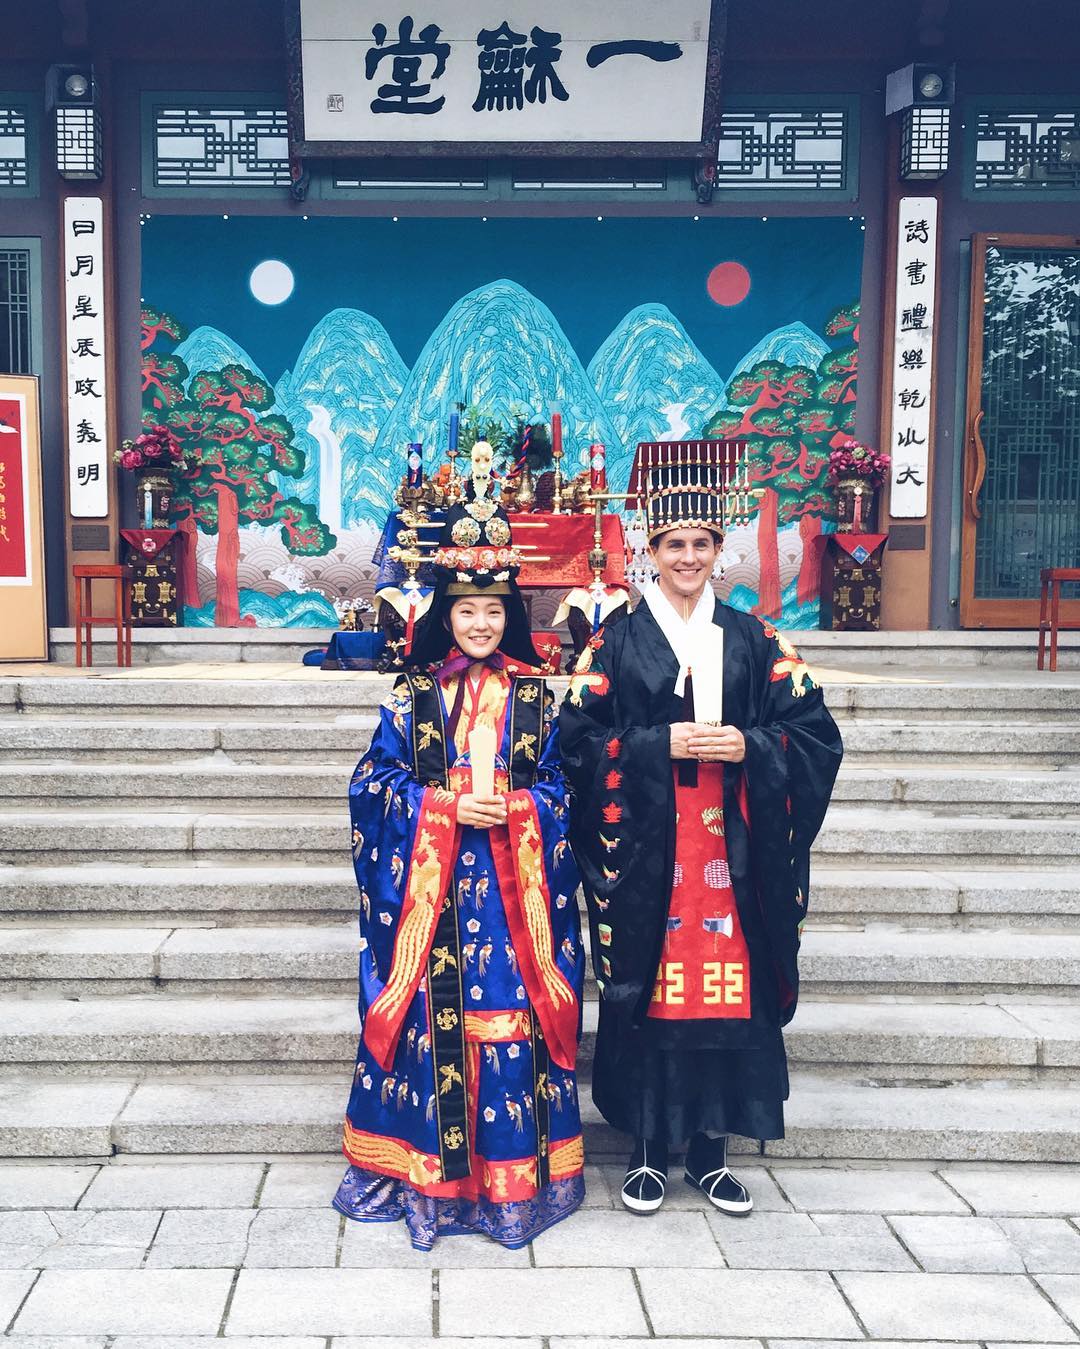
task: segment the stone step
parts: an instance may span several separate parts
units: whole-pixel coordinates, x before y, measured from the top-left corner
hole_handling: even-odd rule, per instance
[[[44,715],[84,715],[96,713],[152,719],[156,711],[168,717],[241,714],[273,708],[288,719],[311,719],[344,711],[373,711],[392,684],[390,677],[366,672],[325,672],[277,666],[271,671],[256,665],[238,672],[236,666],[222,666],[213,678],[186,675],[180,666],[170,677],[156,677],[153,671],[73,673],[56,676],[0,677],[0,709]],[[837,716],[900,714],[906,719],[942,718],[1033,720],[1033,714],[1050,719],[1073,719],[1080,708],[1080,677],[1074,672],[1052,676],[1035,671],[929,672],[914,676],[888,669],[877,675],[849,675],[832,661],[825,661],[820,675],[827,700]],[[551,684],[560,697],[566,681],[555,679]]]
[[[291,926],[196,927],[79,925],[0,926],[0,992],[75,997],[128,993],[170,995],[210,993],[324,996],[331,993],[352,1000],[358,952],[356,924],[350,919]],[[975,930],[913,931],[879,925],[860,930],[823,929],[812,913],[805,931],[800,960],[803,991],[810,995],[977,997],[1005,994],[1080,999],[1080,934]]]
[[[0,1081],[0,1155],[11,1157],[99,1157],[113,1154],[339,1154],[348,1083],[337,1074],[300,1081],[260,1077],[223,1081],[216,1075],[195,1081],[42,1082],[31,1080]],[[881,1160],[1073,1162],[1080,1151],[1080,1092],[1070,1088],[978,1083],[947,1087],[880,1089],[799,1073],[792,1078],[792,1096],[786,1107],[786,1138],[767,1145],[767,1156],[833,1160]],[[584,1083],[581,1092],[586,1153],[591,1159],[626,1156],[627,1140],[600,1120]],[[739,1139],[737,1151],[756,1151],[756,1143]]]
[[[7,862],[43,865],[79,861],[169,864],[188,861],[262,864],[268,855],[290,858],[293,863],[334,864],[347,854],[349,830],[344,806],[338,818],[325,812],[227,814],[173,811],[77,810],[62,808],[8,812],[0,822],[0,851],[7,853]],[[831,809],[814,849],[818,863],[831,867],[902,866],[931,863],[935,868],[1019,866],[1073,867],[1080,852],[1080,816],[1023,818],[1004,807],[998,815],[943,815],[914,808],[898,811],[840,806]]]
[[[355,1055],[358,1023],[354,999],[347,996],[296,999],[231,996],[210,997],[30,998],[0,998],[0,1075],[128,1076],[142,1078],[165,1072],[185,1074],[215,1068],[223,1073],[313,1074],[334,1067],[346,1075]],[[1080,1007],[1061,1004],[904,1003],[806,1000],[784,1035],[791,1066],[870,1083],[948,1082],[985,1079],[1080,1084]],[[583,1068],[592,1060],[597,1008],[587,1003],[579,1062]]]
[[[105,717],[84,718],[65,716],[50,718],[19,716],[0,719],[0,762],[54,762],[59,759],[95,762],[161,764],[183,757],[222,755],[236,763],[294,763],[306,755],[352,767],[370,742],[377,720],[374,713],[342,714],[326,721],[224,721],[185,719],[176,708],[177,716],[152,719]]]
[[[102,775],[122,766],[147,774],[152,768],[194,765],[208,771],[239,764],[287,765],[295,772],[302,757],[314,773],[351,768],[366,749],[376,723],[375,712],[352,712],[316,721],[298,711],[292,718],[243,720],[178,715],[173,721],[105,716],[0,716],[0,763],[10,767],[41,766],[43,772],[67,765],[76,770],[99,765]],[[1066,725],[1046,719],[1001,724],[984,720],[926,721],[868,718],[843,723],[846,762],[871,766],[912,766],[949,765],[1003,769],[1080,765],[1080,707]]]
[[[160,926],[196,922],[253,924],[280,921],[310,922],[319,917],[354,916],[357,906],[357,891],[351,865],[177,865],[90,863],[64,866],[13,865],[0,868],[0,922],[14,923],[145,920]],[[812,881],[810,922],[849,925],[883,921],[927,928],[1034,927],[1074,930],[1080,928],[1080,870],[925,871],[815,866]]]
[[[0,764],[0,802],[9,810],[20,811],[78,804],[85,808],[265,812],[272,809],[324,813],[338,819],[345,809],[350,769],[342,765],[237,765],[223,756],[170,764],[86,764],[69,762],[46,764]],[[997,768],[923,766],[918,760],[911,766],[842,766],[832,800],[837,804],[878,804],[892,808],[953,808],[965,814],[1037,811],[1040,817],[1080,814],[1080,768],[1028,768],[1018,771],[1015,763]]]

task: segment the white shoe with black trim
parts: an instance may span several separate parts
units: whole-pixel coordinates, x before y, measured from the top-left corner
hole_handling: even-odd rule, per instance
[[[668,1160],[666,1147],[643,1140],[638,1140],[628,1166],[621,1192],[622,1202],[629,1211],[641,1215],[647,1215],[657,1211],[663,1203],[666,1193]]]

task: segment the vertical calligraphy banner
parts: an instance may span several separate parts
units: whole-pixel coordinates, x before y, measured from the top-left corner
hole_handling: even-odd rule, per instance
[[[36,377],[0,375],[0,660],[47,660],[43,523],[41,481],[38,387]]]
[[[888,450],[892,458],[889,511],[893,518],[921,518],[927,515],[934,354],[938,204],[934,197],[901,197],[897,231],[895,311],[893,346],[891,428]]]
[[[102,200],[96,197],[68,197],[64,205],[65,321],[67,376],[67,436],[70,514],[76,518],[101,518],[107,516],[109,474],[105,361],[105,306]]]

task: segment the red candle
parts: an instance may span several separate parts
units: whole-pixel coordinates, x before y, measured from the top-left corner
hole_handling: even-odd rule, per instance
[[[606,450],[604,444],[595,443],[590,446],[589,456],[590,476],[590,490],[595,493],[601,493],[606,491]]]
[[[557,412],[553,412],[551,418],[551,441],[553,453],[557,455],[562,453],[562,431],[561,414]]]

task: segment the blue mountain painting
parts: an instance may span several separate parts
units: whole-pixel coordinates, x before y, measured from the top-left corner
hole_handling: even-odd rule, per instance
[[[231,363],[240,364],[268,383],[272,383],[243,347],[219,329],[209,325],[202,325],[192,330],[186,339],[177,345],[175,352],[187,365],[193,378],[200,371],[217,371]]]
[[[297,443],[306,455],[305,475],[291,487],[302,499],[318,506],[320,518],[333,530],[353,527],[365,520],[382,524],[395,484],[391,464],[372,452],[379,432],[401,394],[409,372],[381,322],[359,309],[339,308],[330,312],[313,327],[291,371],[286,371],[277,382],[277,409],[295,425]]]
[[[797,321],[779,327],[769,332],[741,358],[732,371],[725,388],[729,387],[737,375],[764,361],[776,361],[789,366],[800,366],[815,371],[824,355],[833,349],[817,334],[802,322]],[[725,399],[715,410],[719,411],[728,405]]]
[[[486,416],[509,424],[515,405],[536,419],[547,420],[552,405],[561,411],[567,447],[583,448],[596,439],[610,445],[618,443],[614,428],[579,358],[552,312],[525,288],[505,278],[477,288],[455,303],[434,331],[419,356],[394,411],[384,425],[375,446],[375,457],[404,471],[404,445],[417,439],[426,445],[428,464],[440,463],[445,449],[449,413],[457,402],[478,406]],[[577,472],[578,465],[567,462],[566,470]]]
[[[673,313],[663,304],[645,304],[630,311],[599,348],[588,367],[588,375],[612,421],[618,440],[608,448],[608,474],[615,490],[622,490],[628,480],[638,442],[699,437],[710,416],[723,405],[724,382],[697,347]]]

